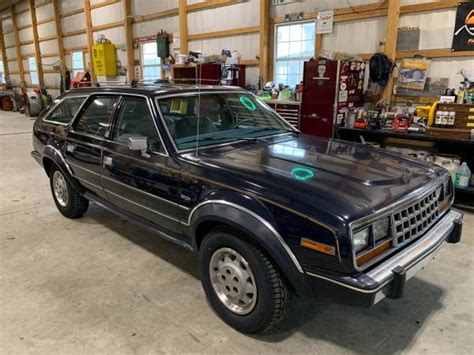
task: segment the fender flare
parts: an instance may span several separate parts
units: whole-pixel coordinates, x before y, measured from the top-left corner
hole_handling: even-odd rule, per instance
[[[77,192],[82,195],[83,194],[83,190],[81,186],[77,181],[77,180],[73,178],[73,174],[71,169],[67,163],[61,152],[56,148],[50,145],[46,145],[43,149],[42,156],[41,160],[46,173],[47,173],[46,168],[44,165],[44,159],[48,159],[52,161],[59,169],[74,189]]]
[[[297,295],[307,295],[311,292],[307,284],[305,274],[301,266],[293,253],[283,238],[269,221],[261,215],[248,208],[236,203],[227,200],[215,199],[211,199],[200,203],[192,210],[189,216],[189,223],[191,234],[193,248],[198,251],[198,244],[196,239],[197,229],[200,224],[204,222],[217,222],[229,225],[243,232],[258,243],[267,253],[277,265]]]

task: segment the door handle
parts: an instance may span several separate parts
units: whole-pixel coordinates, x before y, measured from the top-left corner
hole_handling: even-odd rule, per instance
[[[72,153],[74,152],[76,145],[74,144],[68,143],[67,142],[66,147],[67,152]]]
[[[103,165],[104,167],[109,166],[109,167],[113,165],[113,159],[111,157],[105,156],[103,159]]]

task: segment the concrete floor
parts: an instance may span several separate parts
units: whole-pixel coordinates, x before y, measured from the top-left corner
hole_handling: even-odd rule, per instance
[[[436,260],[409,282],[405,298],[397,301],[387,300],[370,309],[358,309],[303,300],[294,302],[288,318],[279,328],[264,336],[251,337],[240,334],[225,325],[208,307],[196,271],[197,261],[195,256],[136,227],[93,205],[83,219],[67,220],[56,210],[51,196],[47,177],[30,156],[32,121],[18,114],[0,111],[0,318],[0,354],[138,353],[312,353],[331,354],[362,353],[385,353],[473,354],[474,350],[473,325],[474,303],[474,214],[466,213],[462,244],[444,246]]]

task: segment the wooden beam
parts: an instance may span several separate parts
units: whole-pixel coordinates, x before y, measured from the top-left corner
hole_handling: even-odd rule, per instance
[[[92,29],[94,32],[99,31],[101,31],[113,28],[120,27],[124,25],[124,21],[123,20],[119,20],[121,21],[118,21],[101,25],[93,26]]]
[[[49,1],[38,4],[35,5],[35,8],[40,8],[40,7],[48,5],[52,3],[52,2],[51,0]]]
[[[90,0],[83,0],[85,17],[85,24],[87,39],[87,44],[89,55],[89,59],[90,61],[89,66],[92,70],[91,73],[92,81],[96,81],[96,77],[94,72],[93,59],[93,52],[92,48],[94,43],[93,38],[93,29],[91,15],[91,7]]]
[[[261,79],[264,83],[268,81],[268,76],[269,36],[269,20],[270,4],[269,0],[260,0],[260,15],[259,38],[259,75]]]
[[[132,24],[133,16],[132,18],[131,0],[122,0],[123,5],[124,21],[125,35],[127,50],[127,66],[128,80],[131,81],[134,79],[134,60],[135,62],[133,43],[133,28]]]
[[[4,41],[3,29],[1,28],[3,27],[1,21],[0,22],[0,48],[2,59],[3,64],[4,68],[4,75],[8,77],[10,73],[9,72],[8,59],[7,61],[6,49]]]
[[[84,11],[84,9],[82,8],[78,8],[80,9],[73,10],[69,12],[61,14],[60,16],[61,20],[63,18],[72,16],[83,13]]]
[[[20,44],[21,46],[26,45],[34,44],[34,40],[27,40],[25,41],[21,41]]]
[[[187,0],[179,0],[179,5],[178,9],[179,13],[179,21],[180,43],[180,53],[184,54],[188,54],[188,37],[187,14]]]
[[[71,31],[67,32],[64,32],[62,35],[62,37],[67,37],[79,35],[84,34],[86,34],[86,29],[80,29],[78,30]]]
[[[55,57],[60,57],[60,62],[62,58],[63,61],[64,60],[63,56],[61,56],[59,52],[54,52],[50,53],[42,53],[42,58]]]
[[[474,57],[474,51],[462,51],[454,52],[449,48],[444,49],[432,49],[428,50],[406,51],[397,51],[396,56],[397,59],[408,58],[418,55],[431,58],[445,58],[468,57]]]
[[[248,27],[236,29],[219,31],[203,33],[189,35],[188,38],[189,41],[194,40],[214,38],[234,36],[243,34],[258,33],[260,32],[260,26],[255,26],[253,27]]]
[[[49,18],[48,18],[38,21],[37,20],[37,25],[41,25],[46,23],[54,21],[56,19],[53,17]]]
[[[35,6],[35,0],[29,0],[29,5],[31,18],[31,22],[33,33],[33,37],[35,53],[35,57],[37,69],[39,85],[42,87],[44,84],[44,80],[42,62],[39,38],[38,34],[36,13]]]
[[[16,16],[26,13],[30,11],[29,8],[25,8],[25,9],[17,11],[15,14],[16,14]]]
[[[321,55],[322,48],[323,44],[323,35],[321,34],[316,34],[315,37],[315,44],[314,57],[317,58]]]
[[[31,24],[26,24],[28,25],[19,26],[18,25],[17,30],[20,30],[18,31],[23,30],[29,28],[33,27],[32,26]]]
[[[89,50],[89,48],[88,47],[80,46],[76,46],[74,47],[66,48],[64,49],[66,54],[69,54],[73,52],[73,51],[77,51],[88,52]]]
[[[227,5],[232,5],[234,4],[243,2],[243,0],[210,0],[208,1],[207,1],[190,5],[187,6],[187,12],[193,12],[208,9],[214,8]]]
[[[397,52],[396,50],[397,44],[398,28],[399,24],[400,12],[400,0],[389,0],[386,28],[385,44],[384,48],[384,52],[390,60],[395,61]],[[393,75],[390,75],[387,85],[384,88],[382,94],[382,98],[385,102],[389,102],[392,95],[392,91],[394,83]]]
[[[188,5],[186,9],[187,13],[199,11],[239,3],[244,1],[242,0],[209,0],[204,2]],[[175,16],[179,16],[179,8],[172,8],[172,9],[161,11],[146,15],[139,15],[133,17],[133,23],[139,23],[147,21],[152,21],[163,18]]]
[[[63,37],[60,14],[59,0],[53,0],[53,5],[54,19],[56,34],[57,44],[59,53],[60,65],[60,70],[63,77],[64,79],[66,70],[65,59],[64,57],[65,55]]]
[[[259,66],[259,62],[261,62],[257,59],[254,59],[250,60],[241,60],[241,62],[239,62],[243,65],[250,66]]]
[[[91,5],[91,10],[97,9],[102,7],[106,6],[120,2],[120,0],[107,0],[100,3],[98,3]]]
[[[462,0],[444,0],[440,1],[436,1],[419,4],[401,6],[400,11],[401,14],[418,13],[416,12],[432,11],[452,8],[456,7],[459,2],[462,2]]]
[[[55,34],[51,35],[50,35],[38,38],[39,43],[40,42],[43,42],[53,40],[57,38]]]
[[[173,9],[167,10],[153,13],[148,15],[139,16],[135,16],[133,19],[133,23],[140,23],[148,21],[151,21],[159,19],[173,16],[177,16],[179,13],[178,7]]]
[[[19,72],[20,76],[20,85],[24,83],[25,79],[24,73],[24,69],[22,59],[22,55],[19,36],[17,28],[17,24],[15,11],[14,6],[10,6],[10,10],[12,23],[12,27],[14,35],[16,52],[16,59],[18,63]]]

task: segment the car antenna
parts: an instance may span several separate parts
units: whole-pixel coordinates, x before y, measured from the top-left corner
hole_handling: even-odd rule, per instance
[[[199,144],[200,124],[200,112],[201,92],[201,85],[202,65],[198,65],[199,67],[199,75],[196,81],[197,84],[199,81],[198,88],[198,93],[197,122],[196,145],[195,157],[197,158],[199,153]]]

